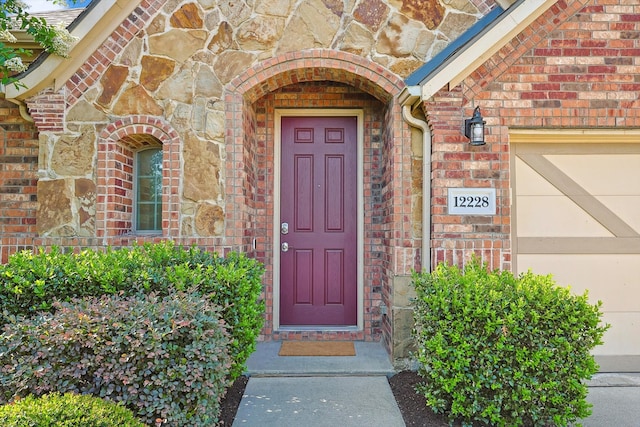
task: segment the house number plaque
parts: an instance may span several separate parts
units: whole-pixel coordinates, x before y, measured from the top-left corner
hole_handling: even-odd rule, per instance
[[[448,188],[448,214],[457,215],[496,215],[496,192],[495,188]]]

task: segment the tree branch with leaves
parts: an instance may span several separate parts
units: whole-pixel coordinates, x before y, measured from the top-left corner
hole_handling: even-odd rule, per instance
[[[22,57],[32,55],[32,50],[16,47],[17,39],[12,31],[24,31],[34,39],[42,48],[45,52],[67,58],[70,50],[77,38],[69,33],[63,24],[53,25],[48,24],[44,18],[34,16],[28,13],[28,6],[23,0],[3,0],[0,4],[0,83],[2,87],[12,83],[17,87],[25,87],[16,76],[28,68],[22,61]],[[51,0],[52,4],[61,5],[67,5],[66,0]],[[75,0],[70,0],[73,4]]]

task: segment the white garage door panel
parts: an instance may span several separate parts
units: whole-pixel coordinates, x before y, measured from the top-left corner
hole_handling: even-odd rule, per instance
[[[622,220],[636,230],[640,230],[640,195],[633,196],[631,195],[625,195],[621,196],[601,196],[595,197],[604,204]],[[628,185],[628,187],[633,187],[632,185]]]
[[[563,194],[555,187],[546,180],[541,175],[520,159],[516,157],[515,162],[515,174],[517,175],[518,179],[516,183],[516,194],[521,195],[552,195],[563,196]]]
[[[537,274],[552,274],[557,284],[561,286],[569,286],[574,294],[583,294],[585,290],[589,290],[589,299],[593,304],[599,300],[603,302],[602,312],[618,312],[637,311],[640,298],[640,255],[616,254],[598,255],[594,254],[582,255],[570,255],[556,254],[552,255],[520,254],[518,258],[518,274],[530,269]],[[640,349],[640,329],[636,338]]]
[[[513,190],[514,260],[518,274],[529,269],[538,274],[551,274],[560,286],[571,286],[573,293],[582,294],[588,289],[590,302],[602,301],[603,321],[612,325],[604,337],[604,344],[593,350],[603,371],[640,371],[640,149],[639,138],[625,143],[611,143],[613,136],[600,143],[590,139],[591,144],[571,143],[512,143],[512,186]]]
[[[613,235],[591,216],[566,196],[517,196],[517,220],[519,237],[552,237],[581,237],[585,236],[594,237],[609,237]]]
[[[578,183],[591,194],[596,195],[608,194],[637,195],[637,187],[632,183],[640,183],[640,155],[627,154],[621,155],[611,154],[607,155],[601,154],[580,155],[578,163],[575,155],[546,155],[545,157],[566,174]]]
[[[640,313],[636,312],[610,312],[603,315],[603,320],[611,325],[610,329],[605,334],[604,338],[605,345],[596,347],[593,354],[598,355],[616,356],[619,355],[637,355],[640,337],[638,332],[640,327]]]

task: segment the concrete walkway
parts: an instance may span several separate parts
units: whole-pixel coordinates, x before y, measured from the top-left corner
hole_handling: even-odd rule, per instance
[[[602,427],[606,426],[625,427],[640,427],[640,374],[635,373],[596,374],[588,383],[589,389],[587,401],[593,405],[591,416],[580,421],[583,427]]]
[[[256,351],[247,361],[247,372],[250,378],[232,427],[287,427],[291,426],[318,427],[401,427],[405,425],[387,380],[394,372],[386,352],[380,343],[356,342],[356,357],[278,357],[280,342],[259,343]],[[579,422],[585,427],[640,427],[640,374],[598,374],[588,382],[589,390],[588,401],[593,404],[593,415]]]
[[[386,378],[382,376],[360,377],[251,377],[249,381],[233,426],[253,426],[270,427],[303,426],[307,427],[322,426],[346,426],[350,427],[369,426],[404,427],[405,425]]]
[[[278,357],[280,342],[259,343],[256,351],[247,361],[247,370],[250,378],[234,422],[233,427],[286,427],[290,426],[319,427],[329,426],[352,427],[370,426],[401,427],[405,425],[386,378],[394,372],[386,352],[380,343],[355,342],[357,356],[345,357]]]

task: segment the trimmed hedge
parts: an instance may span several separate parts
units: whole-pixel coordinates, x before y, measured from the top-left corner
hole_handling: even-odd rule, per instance
[[[228,355],[229,339],[219,318],[219,309],[196,293],[177,293],[161,298],[154,295],[89,297],[54,304],[54,312],[28,318],[12,317],[0,337],[0,401],[11,401],[17,396],[40,395],[57,391],[89,394],[122,403],[150,426],[158,419],[166,419],[169,425],[192,426],[214,425],[218,420],[221,400],[229,383],[228,374],[232,359]]]
[[[450,421],[459,420],[464,426],[479,422],[495,426],[544,425],[564,425],[591,414],[590,405],[586,400],[587,388],[583,381],[590,378],[599,369],[590,351],[602,342],[602,337],[609,325],[601,325],[601,303],[590,305],[586,295],[573,295],[568,288],[557,286],[551,276],[539,276],[530,272],[515,278],[511,272],[490,272],[475,257],[462,269],[441,264],[430,274],[414,274],[413,281],[416,288],[414,336],[417,342],[416,357],[419,363],[419,372],[426,382],[418,388],[425,396],[428,404],[435,412],[447,414]]]
[[[234,361],[229,373],[233,380],[243,373],[245,361],[255,349],[256,341],[263,324],[264,303],[260,297],[262,290],[263,265],[241,254],[231,253],[224,258],[194,247],[185,248],[168,241],[160,243],[100,251],[85,250],[77,254],[65,253],[59,248],[54,248],[49,252],[39,252],[23,251],[12,255],[6,265],[0,265],[0,305],[3,311],[0,323],[5,323],[8,315],[31,315],[40,311],[53,309],[52,303],[55,299],[64,300],[80,297],[118,294],[129,295],[154,292],[161,297],[177,291],[195,290],[209,297],[211,301],[222,309],[221,314],[227,325],[232,339],[230,352]]]
[[[132,413],[121,405],[91,396],[68,393],[63,395],[53,393],[40,397],[29,396],[12,404],[0,406],[0,425],[4,427],[112,427],[146,427],[143,423],[136,419]]]

